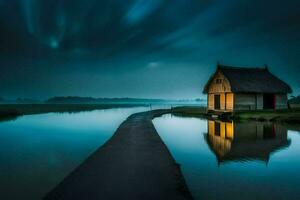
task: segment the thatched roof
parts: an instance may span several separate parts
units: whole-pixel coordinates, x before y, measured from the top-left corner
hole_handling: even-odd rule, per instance
[[[203,92],[206,93],[208,92],[208,89],[216,73],[221,72],[228,80],[231,86],[231,91],[235,93],[291,93],[292,91],[291,87],[288,84],[281,80],[270,72],[267,67],[259,68],[249,68],[235,67],[220,65],[218,65],[217,70],[209,80],[206,85]]]

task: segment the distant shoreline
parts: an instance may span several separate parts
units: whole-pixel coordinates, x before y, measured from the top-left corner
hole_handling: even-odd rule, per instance
[[[146,104],[61,104],[50,104],[40,103],[38,104],[0,104],[0,121],[9,120],[14,119],[20,116],[27,115],[36,114],[40,114],[54,112],[79,112],[86,111],[99,110],[117,108],[122,108],[143,107],[147,107],[150,105]]]
[[[37,104],[0,104],[0,121],[9,120],[17,118],[18,116],[34,114],[40,114],[54,112],[77,112],[108,109],[117,108],[147,107],[152,108],[151,104],[152,105],[165,105],[163,104],[159,104],[123,103],[125,104],[115,103],[89,104],[71,103],[67,104],[63,103],[55,103],[50,104],[44,103]],[[300,124],[300,108],[297,107],[289,110],[266,111],[242,111],[233,113],[231,117],[232,120],[247,121],[251,120],[260,121],[265,121],[285,123],[294,124]],[[172,104],[168,104],[171,108],[169,109],[169,113],[186,117],[210,118],[209,117],[206,112],[206,107],[196,106],[191,105],[177,106],[173,107]]]
[[[91,97],[69,96],[58,96],[43,100],[39,100],[27,98],[8,99],[0,97],[0,104],[205,104],[206,100],[207,99],[199,99],[201,98],[193,99],[159,99],[137,98],[130,98],[126,97],[112,98],[105,98],[103,97],[99,98]]]

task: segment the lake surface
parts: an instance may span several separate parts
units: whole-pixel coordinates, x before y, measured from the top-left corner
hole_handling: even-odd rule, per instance
[[[0,199],[6,200],[25,199],[35,200],[41,198],[54,187],[92,153],[110,138],[121,123],[130,115],[134,113],[149,110],[149,108],[142,107],[140,108],[129,108],[101,110],[88,112],[72,113],[54,113],[23,116],[11,121],[0,122]]]
[[[155,126],[159,134],[169,149],[176,161],[180,165],[188,186],[192,194],[195,199],[300,199],[300,133],[296,131],[291,131],[282,125],[269,123],[254,122],[244,123],[213,121],[194,118],[183,118],[170,115],[164,115],[164,116],[153,120]]]

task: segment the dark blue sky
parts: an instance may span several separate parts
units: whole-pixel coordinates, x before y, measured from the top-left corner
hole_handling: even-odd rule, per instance
[[[158,0],[0,0],[0,83],[1,87],[0,96],[9,97],[22,97],[45,98],[58,95],[72,95],[104,97],[188,98],[202,97],[202,89],[209,76],[215,69],[217,61],[227,65],[246,66],[262,66],[267,63],[271,71],[287,82],[292,86],[295,95],[300,94],[300,83],[299,79],[300,67],[300,1],[296,0],[279,1],[275,0]]]

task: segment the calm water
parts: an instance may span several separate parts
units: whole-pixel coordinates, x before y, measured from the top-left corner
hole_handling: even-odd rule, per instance
[[[0,199],[6,200],[23,199],[40,199],[93,152],[110,138],[122,121],[123,121],[132,113],[143,111],[149,108],[130,108],[128,109],[114,109],[76,113],[72,114],[68,113],[55,113],[23,116],[13,121],[0,122]]]
[[[182,118],[169,115],[154,119],[156,129],[178,163],[181,164],[182,170],[188,186],[195,199],[300,199],[300,133],[295,131],[290,131],[285,127],[277,124],[259,123],[240,123],[230,122],[210,121],[193,118]]]

